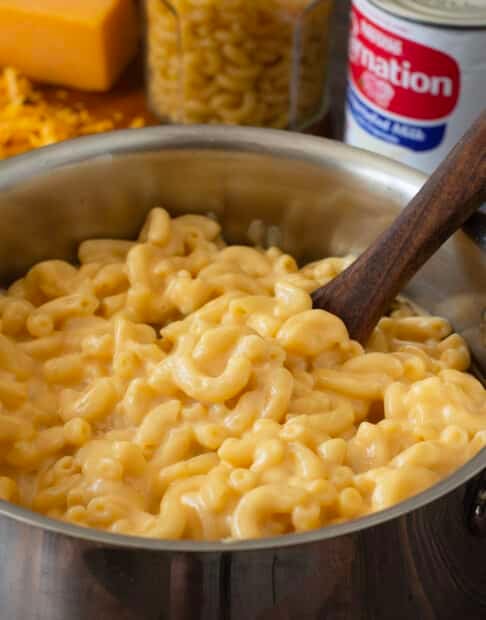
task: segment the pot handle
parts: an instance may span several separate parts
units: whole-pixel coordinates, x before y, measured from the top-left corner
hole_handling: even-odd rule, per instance
[[[466,517],[468,528],[473,535],[480,537],[486,537],[486,468],[473,480],[469,484],[466,492],[465,501]],[[482,251],[486,253],[486,203],[480,209],[469,218],[463,226],[463,230],[470,238]],[[481,335],[485,329],[484,344],[486,348],[486,308],[483,313]]]
[[[473,480],[469,482],[465,497],[465,502],[466,518],[468,529],[474,536],[482,538],[486,537],[486,468]]]
[[[482,251],[486,253],[486,203],[468,219],[463,226],[463,230],[468,236]]]

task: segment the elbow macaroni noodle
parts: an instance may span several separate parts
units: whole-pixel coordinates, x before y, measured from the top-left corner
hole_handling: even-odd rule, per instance
[[[194,123],[215,123],[263,126],[279,128],[302,127],[318,117],[324,104],[327,62],[328,35],[332,0],[320,0],[316,3],[306,0],[256,0],[146,0],[147,32],[147,61],[149,76],[149,96],[153,109],[160,117],[173,122]]]
[[[406,304],[400,304],[378,324],[366,348],[349,339],[345,326],[335,315],[312,309],[310,291],[337,275],[352,259],[327,258],[299,269],[294,259],[274,247],[267,250],[223,244],[218,223],[202,216],[186,215],[172,219],[159,207],[151,212],[137,242],[92,239],[79,246],[79,267],[55,259],[38,264],[0,296],[0,497],[55,518],[119,533],[165,538],[236,540],[304,531],[379,511],[421,491],[448,475],[486,445],[486,391],[476,378],[464,372],[469,366],[468,349],[443,318],[415,315]]]

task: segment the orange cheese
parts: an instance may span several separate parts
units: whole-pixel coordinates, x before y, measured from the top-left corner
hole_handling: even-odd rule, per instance
[[[133,0],[0,0],[0,65],[11,65],[33,79],[59,84],[86,90],[101,91],[108,90],[116,80],[125,66],[135,53],[138,39],[138,16]]]

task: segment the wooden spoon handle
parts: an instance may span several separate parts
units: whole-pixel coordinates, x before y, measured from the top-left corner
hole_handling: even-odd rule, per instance
[[[352,338],[365,343],[379,319],[388,310],[391,303],[401,289],[431,256],[467,219],[486,199],[486,109],[474,124],[389,228],[347,269],[328,284],[313,293],[314,307],[324,309],[337,315],[344,321]]]

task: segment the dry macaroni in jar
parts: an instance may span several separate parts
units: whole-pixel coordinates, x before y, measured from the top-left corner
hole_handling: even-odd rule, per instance
[[[162,120],[177,123],[216,123],[301,129],[315,121],[327,110],[326,81],[329,29],[332,0],[202,0],[146,0],[148,96],[152,109]]]

